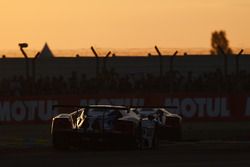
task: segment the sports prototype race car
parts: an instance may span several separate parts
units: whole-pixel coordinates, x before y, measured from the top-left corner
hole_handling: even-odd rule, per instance
[[[129,108],[123,106],[103,105],[88,105],[90,106],[80,107],[76,110],[68,114],[60,114],[53,118],[51,127],[52,141],[53,146],[58,149],[66,149],[72,147],[81,147],[85,148],[94,147],[115,147],[138,148],[142,149],[147,148],[154,148],[158,145],[157,124],[153,119],[139,117],[136,113]],[[53,106],[56,107],[77,107],[75,106]]]
[[[154,107],[137,107],[139,108],[134,108],[132,109],[136,114],[142,118],[148,118],[152,117],[151,119],[155,120],[158,124],[158,130],[157,132],[159,139],[168,140],[173,140],[177,141],[181,140],[182,136],[182,117],[176,114],[173,114],[168,111],[164,108]]]

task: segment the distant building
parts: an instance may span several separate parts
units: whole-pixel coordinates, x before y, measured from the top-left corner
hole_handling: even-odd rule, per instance
[[[50,58],[54,58],[54,54],[53,53],[49,47],[47,43],[46,42],[38,57],[39,59],[42,58],[44,59],[47,58],[45,59]]]

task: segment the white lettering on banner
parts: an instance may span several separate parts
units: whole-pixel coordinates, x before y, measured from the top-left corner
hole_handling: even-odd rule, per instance
[[[180,107],[179,109],[180,105],[179,99],[175,98],[172,99],[168,98],[166,99],[165,100],[165,106],[177,106],[177,109],[168,109],[168,110],[177,114],[182,114],[181,111]]]
[[[247,97],[246,103],[245,116],[250,116],[250,97]]]
[[[37,101],[25,101],[24,103],[27,111],[29,111],[28,114],[28,118],[26,118],[30,121],[35,119],[35,114],[37,105]]]
[[[221,116],[224,117],[230,117],[231,115],[230,110],[228,108],[227,103],[227,99],[226,98],[222,98],[221,101]]]
[[[47,121],[57,114],[56,111],[52,111],[52,106],[58,104],[57,101],[50,100],[42,101],[44,100],[39,101],[31,100],[24,101],[21,100],[17,101],[12,101],[14,102],[6,101],[0,102],[0,121],[8,121],[6,122],[13,121],[19,122],[24,121],[34,121],[36,120]]]
[[[12,114],[12,118],[16,121],[19,121],[17,122],[24,120],[26,116],[26,110],[24,105],[22,101],[15,101],[12,105],[12,111],[11,109]]]
[[[98,104],[115,105],[121,105],[130,106],[134,106],[138,105],[139,106],[143,106],[144,104],[144,99],[140,98],[127,98],[123,99],[81,99],[80,101],[80,105],[85,105]]]
[[[204,98],[198,98],[194,101],[197,101],[195,102],[201,105],[198,105],[198,109],[199,113],[198,111],[198,117],[204,117],[205,115],[205,111],[206,99]]]
[[[6,121],[4,120],[9,121],[11,120],[10,111],[10,102],[4,101],[5,102],[1,102],[0,105],[0,120],[2,121]]]
[[[43,117],[43,112],[45,112],[45,101],[38,101],[38,105],[39,103],[38,108],[38,115],[40,118]]]
[[[211,99],[213,98],[208,98],[207,101],[207,113],[209,117],[218,117],[220,113],[220,104],[221,106],[220,100],[219,98]]]
[[[165,106],[177,106],[177,108],[174,112],[178,114],[180,114],[187,118],[200,117],[200,118],[205,117],[215,118],[216,117],[229,117],[230,115],[230,110],[228,110],[227,105],[227,99],[225,98],[185,98],[181,99],[177,98],[169,99],[171,98],[166,98],[165,101]]]
[[[195,114],[197,109],[196,106],[196,105],[192,99],[186,98],[187,99],[183,99],[181,106],[181,110],[183,115],[185,115],[185,117],[190,118],[194,117]]]
[[[45,101],[41,101],[37,102],[39,103],[38,113],[39,117],[42,121],[46,121],[50,119],[55,115],[57,114],[52,110],[52,106],[55,105],[59,104],[57,102],[57,101],[47,100],[46,103],[47,101],[47,106],[46,104],[45,106]],[[46,108],[44,107],[46,106]]]

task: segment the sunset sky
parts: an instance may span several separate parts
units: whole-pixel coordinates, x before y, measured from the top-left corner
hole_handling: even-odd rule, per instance
[[[0,35],[1,42],[0,49],[18,49],[17,43],[22,42],[28,42],[30,49],[41,49],[44,43],[48,42],[52,49],[69,49],[86,48],[92,45],[97,47],[126,48],[147,48],[156,45],[166,48],[201,48],[210,48],[210,43],[211,33],[215,30],[225,30],[231,46],[235,47],[250,48],[250,0],[1,0],[0,3],[1,8],[0,13],[1,28]]]

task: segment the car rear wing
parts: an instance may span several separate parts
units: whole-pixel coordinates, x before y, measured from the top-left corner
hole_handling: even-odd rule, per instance
[[[130,108],[125,106],[111,105],[84,105],[86,106],[82,105],[54,105],[53,104],[52,109],[59,108],[75,108],[79,109],[84,108],[82,109],[95,108],[100,108],[115,109],[124,109],[128,110]]]
[[[84,108],[82,109],[87,108],[103,108],[101,107],[105,108],[116,109],[121,109],[136,108],[159,108],[172,109],[176,109],[179,107],[175,106],[145,106],[147,105],[141,106],[116,106],[100,105],[85,105],[87,106],[81,105],[53,105],[52,107],[53,111],[55,108],[74,108],[79,109]]]
[[[129,106],[129,108],[136,108],[134,109],[139,108],[159,108],[172,109],[176,109],[179,107],[175,106]]]
[[[52,108],[53,111],[55,108],[75,108],[79,109],[82,108],[86,108],[86,106],[78,105],[53,105]]]

